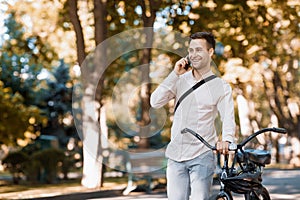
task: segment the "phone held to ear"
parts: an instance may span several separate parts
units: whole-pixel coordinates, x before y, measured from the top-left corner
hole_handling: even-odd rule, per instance
[[[190,60],[188,56],[186,56],[186,58],[188,61],[188,62],[184,67],[185,70],[188,70],[191,64]]]

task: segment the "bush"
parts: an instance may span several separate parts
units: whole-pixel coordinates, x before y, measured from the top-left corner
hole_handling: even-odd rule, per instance
[[[41,176],[42,181],[46,182],[47,183],[53,183],[57,176],[58,171],[59,163],[62,163],[65,159],[65,155],[63,151],[58,149],[53,148],[49,148],[35,153],[32,155],[34,160],[39,161],[41,168],[42,171],[41,172],[42,178]]]
[[[73,159],[73,154],[66,156],[63,150],[55,148],[48,148],[48,149],[32,151],[28,152],[23,150],[9,153],[2,161],[6,170],[10,172],[13,178],[13,183],[18,185],[22,176],[25,176],[27,181],[31,183],[41,182],[46,183],[53,183],[57,178],[59,170],[63,173],[65,179],[67,179],[67,175],[70,170],[75,162],[74,157]]]
[[[40,177],[41,167],[41,163],[37,160],[33,158],[32,159],[32,155],[29,159],[29,161],[25,163],[24,170],[23,170],[26,177],[26,180],[30,182],[31,183],[37,183],[39,181]]]
[[[21,178],[21,175],[24,174],[24,169],[26,165],[26,164],[29,160],[29,156],[24,153],[20,151],[15,151],[17,152],[12,152],[7,155],[3,160],[3,163],[5,167],[12,175],[14,184],[18,184]]]

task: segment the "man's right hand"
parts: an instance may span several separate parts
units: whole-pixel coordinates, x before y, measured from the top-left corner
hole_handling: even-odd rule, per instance
[[[188,65],[188,60],[185,56],[185,58],[182,58],[175,63],[175,65],[174,70],[177,75],[181,75],[185,73],[186,72],[188,71],[184,68],[187,63]]]

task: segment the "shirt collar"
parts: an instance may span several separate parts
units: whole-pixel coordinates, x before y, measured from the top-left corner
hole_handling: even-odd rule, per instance
[[[211,70],[204,74],[202,74],[202,78],[200,80],[196,80],[196,79],[193,74],[193,70],[190,70],[189,72],[189,76],[194,82],[198,82],[201,81],[201,80],[206,78],[214,74]]]

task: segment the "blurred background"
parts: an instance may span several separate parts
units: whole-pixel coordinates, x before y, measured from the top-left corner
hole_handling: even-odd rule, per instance
[[[93,62],[99,68],[103,70],[102,76],[93,68],[83,64],[86,57],[102,42],[119,33],[137,28],[153,27],[152,32],[143,33],[146,41],[152,46],[159,44],[152,35],[168,30],[181,33],[187,37],[192,33],[199,31],[212,31],[216,37],[217,42],[214,58],[214,67],[223,78],[231,84],[234,94],[237,128],[236,137],[240,140],[259,129],[267,127],[280,127],[288,129],[288,134],[283,136],[269,132],[259,137],[251,146],[271,150],[273,167],[283,165],[293,168],[300,168],[300,33],[300,4],[298,0],[244,0],[180,0],[140,0],[134,1],[99,0],[0,0],[0,7],[0,173],[2,177],[0,185],[19,184],[24,185],[58,183],[73,179],[80,180],[80,184],[89,188],[100,187],[109,171],[116,171],[102,164],[109,155],[104,152],[110,148],[107,141],[119,149],[158,149],[168,144],[173,109],[172,102],[165,107],[167,117],[163,128],[150,137],[139,137],[148,133],[161,122],[149,114],[149,96],[157,85],[151,82],[160,82],[172,69],[174,64],[180,57],[172,52],[185,48],[184,44],[171,37],[165,39],[170,45],[170,53],[155,48],[139,49],[123,54],[107,66],[104,59],[114,52],[103,50]],[[125,72],[130,74],[128,84],[130,90],[137,82],[142,84],[127,104],[130,112],[122,112],[122,105],[115,114],[112,108],[115,104],[114,89]],[[129,133],[118,126],[115,115],[119,115],[130,124],[137,124],[141,127],[151,123],[147,128],[134,129]],[[84,147],[84,140],[90,137],[95,138],[95,149],[89,150]],[[88,90],[95,91],[95,97]],[[143,70],[135,70],[141,65]]]

